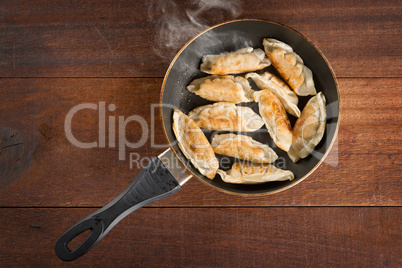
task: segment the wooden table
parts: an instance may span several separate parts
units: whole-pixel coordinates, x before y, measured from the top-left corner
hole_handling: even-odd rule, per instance
[[[402,7],[399,1],[254,1],[201,1],[199,5],[193,2],[108,0],[68,1],[1,1],[0,8],[0,139],[0,266],[65,266],[54,254],[54,245],[58,237],[78,220],[108,203],[128,185],[140,170],[118,159],[118,147],[84,149],[73,146],[66,138],[64,123],[67,113],[78,104],[103,102],[116,105],[116,110],[106,115],[115,117],[137,115],[145,118],[149,128],[155,122],[154,143],[161,145],[156,149],[149,140],[138,150],[130,149],[125,153],[136,152],[142,160],[161,153],[166,147],[159,116],[152,118],[152,105],[158,103],[163,76],[175,54],[191,37],[209,26],[232,19],[257,18],[276,21],[300,31],[320,48],[331,63],[338,78],[341,100],[341,121],[338,138],[327,159],[309,178],[291,189],[274,195],[248,198],[221,193],[195,179],[190,180],[178,194],[148,206],[128,216],[109,233],[103,241],[72,265],[156,267],[166,266],[251,267],[281,266],[286,267],[321,266],[328,267],[401,267],[401,153],[402,96],[401,91],[401,19]],[[72,128],[76,139],[87,142],[98,140],[98,113],[87,109],[74,117]],[[142,135],[138,123],[127,124],[126,132],[128,141],[138,141]]]

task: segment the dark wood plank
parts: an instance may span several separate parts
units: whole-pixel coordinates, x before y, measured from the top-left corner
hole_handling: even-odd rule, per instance
[[[352,1],[344,0],[335,2],[315,0],[303,1],[273,1],[269,3],[262,1],[243,1],[217,2],[203,1],[198,4],[192,1],[139,1],[111,0],[71,1],[4,1],[0,7],[0,77],[162,77],[176,52],[192,37],[212,25],[233,19],[254,18],[273,20],[289,26],[299,31],[315,43],[325,53],[339,77],[401,77],[400,54],[401,5],[395,0],[379,1]]]
[[[14,174],[13,181],[0,187],[0,206],[58,206],[103,206],[124,190],[139,171],[134,165],[131,170],[128,159],[123,162],[118,160],[118,148],[102,148],[84,149],[76,147],[67,140],[64,128],[64,121],[69,110],[78,104],[104,101],[117,107],[115,112],[109,112],[106,116],[125,116],[137,115],[144,118],[150,128],[152,122],[150,105],[158,103],[161,79],[47,79],[0,79],[0,88],[2,92],[2,102],[0,106],[0,127],[7,127],[20,133],[24,143],[24,153],[17,160],[7,174]],[[221,193],[194,179],[190,180],[178,194],[154,204],[153,206],[366,206],[401,206],[401,200],[401,129],[401,79],[340,79],[341,103],[341,124],[338,140],[327,159],[313,174],[300,184],[284,192],[270,196],[248,198]],[[98,111],[85,110],[76,114],[73,121],[73,134],[82,141],[89,142],[98,140]],[[149,137],[147,141],[141,148],[127,150],[126,155],[131,152],[139,154],[140,158],[146,160],[162,152],[164,148],[154,148]],[[142,134],[139,123],[129,123],[126,128],[127,138],[130,142],[140,141]],[[154,135],[156,144],[163,144],[165,140],[160,119],[156,110]],[[3,176],[6,166],[0,166],[0,181],[9,181],[10,176]]]
[[[0,227],[2,231],[0,242],[0,266],[96,266],[111,263],[115,266],[156,267],[264,267],[268,266],[283,267],[401,267],[401,208],[347,208],[246,208],[144,208],[130,215],[120,223],[95,247],[83,257],[71,263],[63,263],[54,254],[54,245],[58,237],[75,222],[93,211],[92,209],[15,209],[0,209]]]

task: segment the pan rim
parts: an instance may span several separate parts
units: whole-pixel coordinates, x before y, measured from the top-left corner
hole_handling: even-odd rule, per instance
[[[166,131],[166,127],[163,118],[163,109],[160,109],[160,115],[162,122],[164,135],[169,144],[169,147],[181,163],[185,166],[186,170],[203,183],[221,192],[233,195],[248,197],[253,197],[271,195],[287,190],[303,181],[315,171],[323,162],[331,150],[334,144],[337,139],[341,117],[341,101],[338,82],[334,71],[330,63],[322,52],[312,41],[296,30],[280,23],[274,21],[262,19],[246,19],[239,19],[227,21],[212,26],[201,32],[189,40],[177,53],[171,62],[166,72],[162,83],[160,95],[160,107],[163,106],[162,100],[166,81],[169,74],[174,64],[183,51],[198,37],[211,30],[222,25],[239,22],[248,21],[260,21],[278,25],[288,29],[298,34],[310,44],[311,44],[324,60],[328,67],[334,80],[338,98],[338,112],[337,123],[332,140],[323,156],[315,166],[306,174],[301,178],[296,181],[291,182],[290,184],[282,188],[261,193],[241,193],[220,188],[200,178],[184,163],[175,150],[170,142]]]

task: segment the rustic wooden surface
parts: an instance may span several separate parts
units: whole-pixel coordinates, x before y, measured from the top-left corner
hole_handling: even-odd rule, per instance
[[[316,44],[325,54],[334,67],[336,74],[341,77],[399,77],[401,71],[400,60],[401,6],[396,0],[380,1],[352,1],[344,0],[335,2],[318,0],[300,1],[231,1],[232,4],[221,1],[202,1],[198,6],[196,1],[128,1],[124,0],[56,1],[41,0],[31,1],[16,0],[3,2],[0,7],[2,28],[0,35],[0,73],[5,77],[162,77],[177,50],[194,35],[212,25],[233,19],[254,18],[273,20],[291,27],[301,32]],[[190,15],[195,23],[191,23]],[[166,18],[170,19],[168,24]]]
[[[93,250],[71,265],[108,265],[151,267],[169,266],[248,267],[264,266],[297,267],[311,266],[336,267],[401,267],[401,261],[401,136],[402,110],[401,83],[401,5],[396,1],[231,1],[128,1],[124,0],[76,1],[17,1],[1,1],[0,9],[0,187],[0,266],[59,266],[64,264],[55,256],[53,248],[58,236],[80,219],[113,199],[127,186],[139,171],[136,167],[130,168],[129,161],[118,161],[118,148],[79,149],[69,142],[64,131],[64,120],[69,110],[77,104],[106,102],[116,104],[116,111],[106,115],[121,116],[139,115],[144,118],[159,148],[154,148],[149,140],[137,151],[143,159],[149,158],[163,151],[165,141],[157,108],[152,118],[152,107],[159,102],[159,92],[164,74],[175,53],[191,37],[211,25],[232,19],[255,18],[274,20],[300,31],[320,48],[331,63],[338,77],[341,100],[341,124],[337,141],[326,160],[309,178],[287,191],[270,196],[248,198],[221,193],[194,179],[187,183],[179,193],[136,212],[123,221]],[[76,116],[72,125],[74,135],[84,142],[97,140],[98,117],[95,111],[85,111]],[[141,138],[138,124],[128,124],[127,140],[136,141]]]
[[[29,207],[52,206],[60,207],[101,206],[110,201],[128,186],[139,170],[134,165],[131,170],[128,158],[124,161],[118,161],[118,148],[105,148],[83,149],[75,147],[68,141],[64,132],[64,120],[69,110],[76,104],[88,102],[97,104],[100,100],[117,105],[116,111],[108,114],[129,116],[135,114],[145,118],[151,129],[151,106],[158,103],[161,79],[148,78],[144,79],[78,79],[52,78],[28,79],[0,79],[0,87],[9,89],[3,97],[3,103],[0,114],[1,122],[9,122],[8,127],[19,130],[22,135],[28,139],[25,149],[32,153],[32,160],[26,171],[18,177],[15,182],[0,190],[0,205],[8,207]],[[359,206],[364,205],[397,206],[401,205],[401,189],[399,180],[401,172],[401,129],[402,115],[394,111],[402,108],[402,97],[399,93],[402,79],[394,78],[381,79],[377,78],[340,78],[339,82],[340,86],[342,119],[338,140],[326,161],[306,180],[287,191],[270,196],[247,198],[221,193],[195,179],[190,180],[178,194],[151,205],[154,206],[289,206],[293,205],[306,206]],[[78,139],[88,142],[98,139],[98,113],[94,111],[86,111],[76,115],[73,124],[73,133]],[[150,139],[139,150],[131,149],[127,151],[138,153],[145,158],[150,158],[162,152],[164,148],[153,148]],[[165,142],[158,111],[155,110],[155,142],[160,145]],[[127,125],[127,140],[138,141],[142,134],[137,123]],[[148,94],[138,94],[144,91]]]
[[[0,225],[9,227],[1,231],[4,237],[0,241],[0,258],[3,265],[26,265],[41,266],[45,263],[49,266],[81,266],[86,265],[106,267],[109,262],[117,266],[138,267],[163,267],[167,266],[182,267],[291,267],[309,266],[314,267],[396,267],[401,265],[401,221],[399,208],[391,207],[327,207],[321,208],[295,207],[279,208],[145,208],[128,216],[99,244],[87,254],[73,263],[63,264],[53,253],[54,242],[63,230],[74,224],[76,217],[84,217],[94,209],[76,208],[17,208],[0,210]]]

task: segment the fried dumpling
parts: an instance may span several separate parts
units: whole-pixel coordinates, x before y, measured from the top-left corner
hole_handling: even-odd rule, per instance
[[[200,128],[208,129],[212,130],[231,131],[243,131],[247,132],[251,131],[255,131],[261,128],[264,124],[262,118],[249,107],[237,106],[235,104],[226,102],[219,102],[212,104],[198,107],[191,111],[188,115]]]
[[[294,163],[303,158],[307,157],[313,150],[316,146],[321,140],[323,136],[325,131],[326,119],[326,112],[325,108],[326,102],[325,97],[321,91],[318,94],[310,99],[305,106],[301,114],[300,118],[298,118],[294,126],[293,131],[293,141],[289,151],[288,150],[288,155]]]
[[[268,164],[244,163],[236,162],[229,171],[225,171],[218,169],[217,173],[219,174],[224,182],[238,184],[257,184],[274,181],[283,181],[290,180],[290,181],[294,179],[294,175],[291,171],[287,170],[283,170],[275,167],[274,165]]]
[[[278,157],[276,153],[267,145],[261,143],[255,140],[248,136],[229,133],[229,134],[220,134],[215,135],[213,139],[211,144],[213,149],[215,153],[253,162],[264,163],[271,163],[275,161]]]
[[[235,103],[248,102],[253,102],[253,95],[254,91],[251,87],[247,79],[240,76],[235,77],[230,75],[222,76],[212,75],[210,76],[204,77],[193,80],[187,87],[187,90],[198,95],[203,98],[212,101],[217,102],[222,101]]]
[[[186,115],[175,108],[173,116],[173,130],[178,141],[178,145],[183,153],[192,163],[200,172],[203,175],[210,179],[214,178],[219,167],[219,163],[208,140],[202,131],[195,122]]]
[[[288,87],[288,85],[276,76],[268,72],[263,73],[265,74],[260,75],[256,73],[249,73],[244,77],[253,79],[253,80],[260,89],[269,89],[280,99],[286,110],[290,114],[296,117],[300,117],[300,111],[298,107],[298,98],[296,94]]]
[[[292,137],[291,126],[284,107],[278,97],[269,89],[254,92],[254,97],[255,101],[259,102],[259,112],[271,137],[277,146],[283,150],[288,151],[292,142]]]
[[[251,47],[247,47],[231,52],[225,52],[221,54],[217,55],[206,55],[202,57],[202,62],[200,68],[201,71],[206,73],[213,74],[221,75],[230,74],[236,74],[259,70],[263,69],[271,64],[269,60],[266,56],[263,50],[259,49],[254,49]]]
[[[268,57],[272,64],[285,81],[289,84],[296,94],[300,96],[315,95],[316,91],[315,87],[312,73],[310,69],[304,65],[302,58],[296,53],[293,50],[290,46],[278,40],[270,38],[265,38],[263,41],[263,45],[266,53]]]

